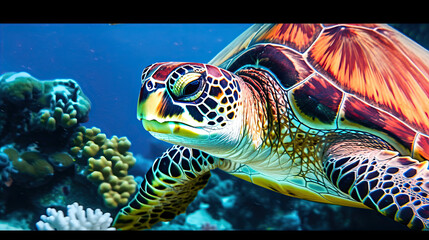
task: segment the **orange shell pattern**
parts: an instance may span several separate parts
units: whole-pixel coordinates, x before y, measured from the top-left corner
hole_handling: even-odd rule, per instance
[[[264,25],[256,32],[254,28],[243,34],[240,40],[242,44],[232,43],[235,49],[228,48],[229,54],[220,53],[211,63],[226,68],[226,59],[231,60],[236,53],[250,48],[257,44],[271,44],[289,49],[299,54],[302,61],[315,71],[317,77],[330,84],[319,83],[319,85],[332,85],[343,93],[341,106],[339,105],[338,118],[336,127],[354,129],[368,129],[390,142],[402,152],[408,154],[420,160],[429,160],[429,52],[388,25],[378,24],[278,24],[274,25]],[[308,83],[313,76],[307,79],[303,85],[314,88],[315,81]],[[324,96],[318,94],[319,100],[323,100]],[[294,91],[302,87],[298,86]]]

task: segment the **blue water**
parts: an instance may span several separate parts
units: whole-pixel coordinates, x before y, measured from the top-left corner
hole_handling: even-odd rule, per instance
[[[251,25],[249,24],[100,24],[0,24],[0,73],[24,71],[41,80],[47,80],[59,78],[70,78],[76,80],[90,100],[92,104],[88,122],[82,125],[89,127],[96,126],[109,137],[113,135],[122,136],[127,136],[132,143],[131,152],[141,154],[146,157],[162,152],[164,144],[159,141],[160,147],[151,148],[151,154],[147,152],[149,148],[147,140],[158,143],[145,131],[136,117],[136,107],[141,81],[141,72],[146,66],[155,62],[168,61],[207,62],[243,31]]]
[[[45,80],[70,78],[76,80],[92,103],[88,122],[82,124],[87,127],[97,127],[110,138],[112,135],[125,136],[132,142],[131,151],[135,155],[139,154],[150,160],[160,155],[169,145],[155,139],[145,131],[136,117],[136,107],[141,81],[141,72],[146,66],[155,62],[174,61],[200,62],[205,63],[209,61],[230,42],[251,25],[248,24],[65,24],[0,24],[0,75],[7,72],[26,72],[40,80]],[[213,174],[208,185],[196,201],[189,206],[188,213],[201,214],[208,212],[215,220],[206,228],[213,228],[215,222],[225,219],[232,224],[231,229],[315,230],[340,229],[397,229],[402,226],[372,211],[327,205],[300,200],[281,195],[232,177],[227,178]],[[185,225],[186,217],[182,214],[170,225],[161,225],[162,229],[182,229],[177,227]],[[23,211],[12,216],[17,219],[25,218],[28,211],[23,205]],[[4,217],[8,209],[0,208],[0,220]],[[144,171],[135,171],[131,169],[131,174],[143,175]],[[30,227],[34,230],[35,219],[39,216],[33,216]],[[44,209],[31,209],[39,215]],[[151,164],[149,160],[144,167]]]

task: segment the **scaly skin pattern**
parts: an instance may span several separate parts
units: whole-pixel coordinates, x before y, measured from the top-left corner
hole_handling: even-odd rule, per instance
[[[384,149],[377,148],[367,143],[357,145],[359,138],[352,138],[334,144],[325,154],[324,170],[329,178],[341,191],[350,195],[357,201],[363,202],[364,204],[397,221],[406,225],[412,229],[427,229],[429,226],[429,187],[427,182],[428,178],[428,161],[420,162],[408,156],[399,156],[398,152]]]
[[[322,157],[324,150],[330,146],[331,142],[344,136],[351,136],[371,139],[376,137],[358,131],[341,129],[333,130],[323,130],[311,128],[300,122],[293,113],[289,104],[288,94],[267,71],[250,68],[236,72],[243,80],[243,94],[247,102],[243,104],[250,107],[245,109],[242,134],[243,139],[233,152],[223,157],[242,164],[230,171],[231,174],[271,190],[287,195],[313,201],[365,208],[366,206],[354,200],[348,195],[338,189],[327,177],[324,171]],[[391,149],[388,144],[382,143],[382,147]]]
[[[140,95],[138,117],[142,119],[144,127],[156,137],[176,144],[155,161],[134,198],[116,217],[114,226],[123,230],[137,230],[146,229],[161,221],[168,221],[184,211],[207,182],[212,169],[219,168],[233,175],[279,193],[313,201],[364,208],[372,208],[412,228],[426,228],[428,221],[426,191],[424,182],[427,164],[407,157],[400,157],[392,146],[380,138],[369,133],[350,129],[318,129],[312,128],[299,121],[293,111],[288,96],[290,91],[284,89],[268,70],[250,67],[239,70],[234,74],[219,70],[213,74],[213,66],[171,63],[151,66],[144,73],[142,91]],[[176,85],[192,85],[192,91]],[[201,75],[210,80],[202,85]],[[194,122],[195,126],[181,125],[180,120],[188,124]],[[415,173],[409,168],[407,164],[416,169]],[[161,81],[170,77],[170,82]],[[194,94],[200,95],[193,100]],[[152,68],[164,70],[159,72]]]
[[[146,174],[139,191],[131,202],[118,213],[115,220],[115,228],[123,230],[138,230],[147,229],[161,221],[171,221],[177,214],[184,213],[189,203],[193,201],[197,194],[198,190],[204,188],[207,183],[210,176],[210,170],[219,166],[219,159],[213,157],[201,151],[180,146],[175,145],[166,151],[161,157],[156,159],[152,167]]]

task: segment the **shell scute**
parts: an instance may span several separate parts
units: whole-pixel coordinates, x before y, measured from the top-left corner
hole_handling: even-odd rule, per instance
[[[424,91],[427,87],[427,80],[421,72],[397,46],[389,39],[376,31],[360,28],[339,26],[325,30],[311,48],[308,53],[308,61],[319,71],[347,92],[354,94],[361,99],[392,114],[416,129],[425,133],[429,133],[429,104],[425,104],[429,97],[429,91]]]
[[[343,92],[324,79],[316,73],[312,78],[290,91],[289,95],[292,106],[295,109],[299,119],[308,125],[314,128],[336,128],[336,119],[340,106],[343,95]]]
[[[254,25],[215,57],[210,63],[226,69],[231,66],[238,69],[248,63],[257,67],[256,61],[238,63],[237,60],[242,60],[250,56],[257,56],[258,64],[273,71],[272,62],[279,69],[275,76],[286,89],[294,112],[299,119],[311,126],[330,129],[343,128],[367,131],[387,140],[405,154],[414,151],[416,158],[420,160],[429,158],[429,142],[426,137],[429,133],[429,52],[419,45],[386,24],[265,24],[263,25]],[[336,115],[336,125],[332,121],[332,117],[315,112],[317,108],[311,110],[296,102],[293,93],[297,93],[298,98],[305,96],[317,105],[323,103],[325,98],[323,91],[313,91],[314,86],[318,80],[329,82],[343,93],[340,115]],[[282,70],[297,77],[281,78]],[[329,105],[323,105],[328,109],[335,110]],[[321,79],[312,79],[320,74]],[[273,50],[269,55],[267,49]]]
[[[304,52],[315,40],[322,29],[321,25],[317,24],[279,24],[272,27],[272,28],[266,31],[261,31],[260,34],[256,35],[254,39],[254,43],[258,43],[265,42],[275,43],[287,46],[292,48],[300,52]]]
[[[353,96],[348,95],[343,104],[343,108],[340,114],[341,119],[338,125],[341,128],[357,129],[369,132],[382,138],[388,140],[386,137],[393,139],[395,141],[388,141],[397,149],[402,151],[402,152],[410,154],[416,133],[416,132],[406,125],[403,122],[389,114],[366,103]],[[395,142],[399,143],[401,145],[395,144]]]
[[[244,66],[249,65],[257,67],[260,66],[267,68],[275,75],[282,85],[283,87],[288,88],[298,83],[311,75],[313,71],[305,62],[302,55],[281,46],[269,44],[257,44],[247,50],[242,54],[236,58],[232,64],[226,69],[233,72]]]
[[[422,81],[426,80],[426,83],[428,83],[429,75],[429,55],[426,49],[416,43],[394,29],[388,26],[384,26],[383,28],[378,28],[377,31],[381,34],[392,40],[395,44],[416,66],[425,77]],[[422,85],[422,86],[426,92],[429,92],[429,84]]]

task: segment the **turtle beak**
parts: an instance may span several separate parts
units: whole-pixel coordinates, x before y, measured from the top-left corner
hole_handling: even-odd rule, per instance
[[[201,128],[195,126],[190,118],[189,114],[184,111],[182,107],[174,105],[169,98],[164,88],[161,88],[149,93],[143,89],[140,93],[137,110],[137,119],[142,121],[143,127],[148,131],[152,133],[156,133],[170,135],[178,135],[183,137],[199,139],[207,138],[209,135],[207,131]]]
[[[137,119],[141,121],[144,120],[158,120],[162,118],[158,115],[157,109],[161,107],[163,96],[166,90],[162,89],[157,89],[156,91],[149,94],[145,90],[141,90],[138,102],[137,111]]]

